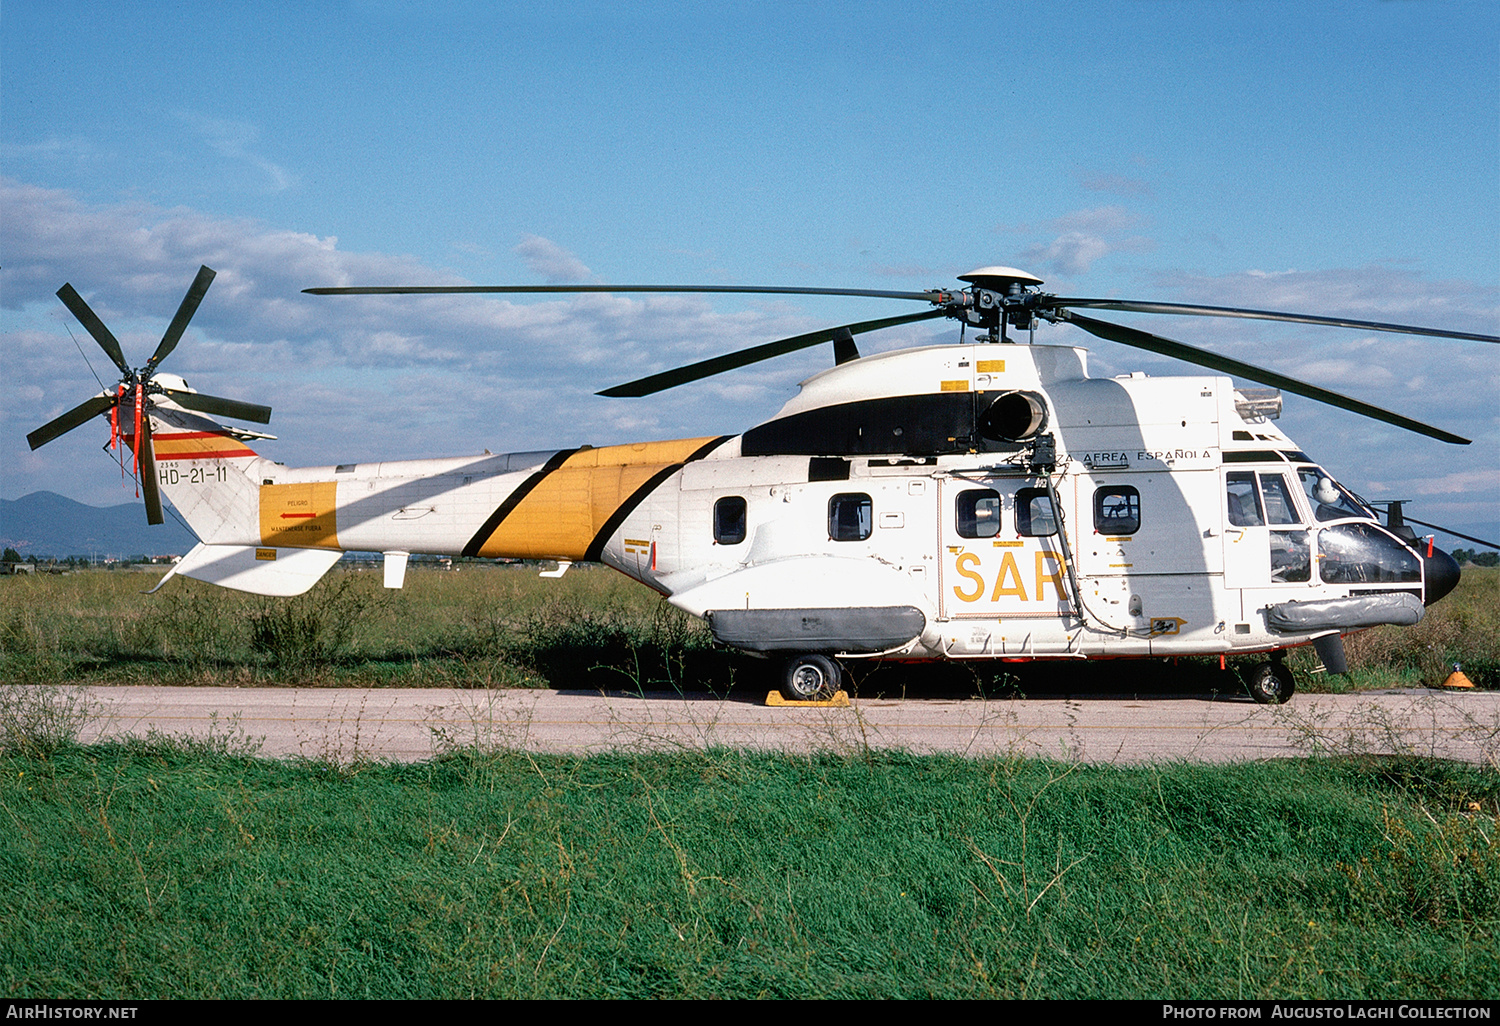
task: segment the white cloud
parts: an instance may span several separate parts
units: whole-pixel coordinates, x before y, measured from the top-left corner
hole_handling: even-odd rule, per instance
[[[97,441],[86,426],[30,454],[23,435],[99,390],[67,334],[71,329],[99,373],[114,381],[108,361],[53,295],[62,282],[71,282],[120,340],[128,359],[137,366],[152,351],[200,263],[216,268],[217,277],[167,368],[207,392],[273,405],[272,431],[282,437],[266,453],[291,465],[479,451],[514,451],[564,445],[733,432],[768,417],[794,392],[796,381],[832,363],[828,346],[642,401],[602,399],[593,391],[656,371],[819,327],[792,303],[668,295],[587,295],[516,301],[491,297],[317,297],[301,294],[305,287],[380,283],[463,284],[452,275],[398,255],[343,252],[335,239],[187,209],[144,204],[88,205],[67,192],[0,179],[0,212],[6,227],[0,298],[4,310],[7,380],[28,383],[9,392],[0,416],[0,462],[7,497],[47,487],[91,501],[119,501],[106,476],[91,475]],[[527,251],[557,274],[586,279],[589,271],[577,257],[536,236]],[[866,351],[895,347],[906,335],[860,339]]]
[[[522,258],[533,273],[545,279],[547,283],[586,283],[593,277],[588,267],[575,255],[551,240],[535,235],[527,235],[512,251]]]
[[[1147,198],[1153,196],[1153,191],[1149,183],[1143,180],[1122,175],[1107,173],[1098,173],[1081,178],[1080,185],[1088,191],[1104,192],[1116,195]]]
[[[1136,227],[1142,223],[1142,219],[1120,206],[1108,206],[1072,212],[1049,222],[1048,227],[1052,230],[1067,231],[1118,232]]]
[[[267,187],[274,192],[283,191],[295,184],[295,178],[290,172],[255,151],[252,145],[259,140],[260,129],[251,123],[228,119],[217,119],[186,111],[177,111],[176,116],[196,131],[213,150],[230,162],[252,167],[265,175]]]
[[[1082,232],[1074,231],[1057,237],[1049,244],[1031,247],[1024,251],[1023,257],[1027,265],[1053,268],[1065,274],[1075,275],[1087,273],[1094,262],[1108,253],[1111,248],[1102,238]]]
[[[1054,234],[1050,242],[1034,244],[1022,252],[1020,259],[1025,266],[1051,270],[1066,275],[1080,275],[1088,272],[1096,261],[1112,253],[1121,252],[1148,252],[1156,248],[1155,241],[1148,236],[1127,233],[1144,225],[1143,219],[1117,204],[1074,211],[1048,221],[1001,226],[996,231],[1025,235]]]
[[[1422,325],[1434,325],[1461,331],[1500,334],[1500,290],[1470,281],[1431,279],[1412,269],[1382,264],[1353,268],[1334,268],[1317,271],[1282,270],[1278,271],[1250,270],[1239,273],[1211,276],[1179,271],[1155,275],[1152,280],[1155,287],[1199,295],[1202,301],[1226,305]]]

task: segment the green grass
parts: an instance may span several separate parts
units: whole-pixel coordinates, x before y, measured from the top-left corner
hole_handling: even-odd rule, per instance
[[[386,591],[377,573],[334,571],[308,594],[288,601],[258,598],[179,578],[153,597],[141,594],[157,580],[147,573],[100,572],[0,578],[0,680],[58,685],[158,683],[219,685],[392,686],[728,689],[736,684],[762,690],[771,684],[767,662],[714,649],[705,624],[667,605],[656,594],[603,567],[576,567],[562,580],[539,580],[533,567],[467,568],[457,572],[413,571],[401,591]],[[1318,663],[1310,648],[1295,650],[1291,663],[1303,692],[1440,684],[1457,661],[1481,687],[1500,688],[1500,569],[1469,567],[1455,592],[1431,608],[1417,628],[1377,628],[1347,638],[1352,674],[1340,679],[1313,673]],[[1238,691],[1240,685],[1217,674],[1217,659],[1194,662],[1127,661],[1090,665],[968,663],[960,666],[898,667],[851,661],[848,666],[862,694],[1019,691],[1027,694]]]
[[[155,574],[96,572],[6,579],[0,590],[0,673],[8,680],[57,685],[106,684],[518,687],[656,687],[734,676],[728,654],[713,650],[705,624],[661,602],[658,595],[603,567],[576,568],[561,581],[538,580],[534,566],[410,573],[402,591],[387,591],[376,573],[334,571],[307,594],[290,600],[253,597],[185,579],[174,580],[158,595],[141,594],[156,582]]]
[[[1032,761],[901,756],[799,758],[737,752],[580,758],[465,752],[417,766],[279,763],[248,758],[234,743],[149,740],[82,749],[66,743],[0,760],[0,984],[6,997],[559,997],[1494,998],[1500,978],[1500,779],[1494,771],[1413,761],[1314,760],[1222,767],[1106,768]]]

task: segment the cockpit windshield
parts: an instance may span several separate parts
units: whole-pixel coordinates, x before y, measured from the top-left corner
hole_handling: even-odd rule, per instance
[[[1375,515],[1321,469],[1314,466],[1298,467],[1299,479],[1317,521],[1321,522],[1354,517],[1374,520]]]

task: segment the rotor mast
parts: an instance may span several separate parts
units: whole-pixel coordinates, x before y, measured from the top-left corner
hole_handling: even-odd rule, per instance
[[[987,266],[959,276],[959,280],[970,283],[973,287],[972,292],[963,295],[969,300],[959,314],[966,322],[985,329],[987,333],[979,341],[1008,343],[1012,341],[1006,333],[1007,324],[1021,331],[1030,330],[1035,324],[1028,289],[1042,284],[1043,280],[1018,269],[1004,266]]]

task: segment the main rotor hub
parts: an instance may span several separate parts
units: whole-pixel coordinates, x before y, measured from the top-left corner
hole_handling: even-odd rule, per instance
[[[981,289],[1005,295],[1015,294],[1021,288],[1043,285],[1043,280],[1018,269],[1004,266],[990,266],[971,271],[966,274],[958,276],[958,280],[967,282]]]
[[[972,285],[974,313],[964,315],[967,321],[986,330],[989,334],[980,337],[982,341],[1008,342],[1005,331],[1006,324],[1021,330],[1029,330],[1034,324],[1033,306],[1037,293],[1030,290],[1043,283],[1041,279],[1015,268],[1000,266],[992,266],[976,269],[958,278]]]

